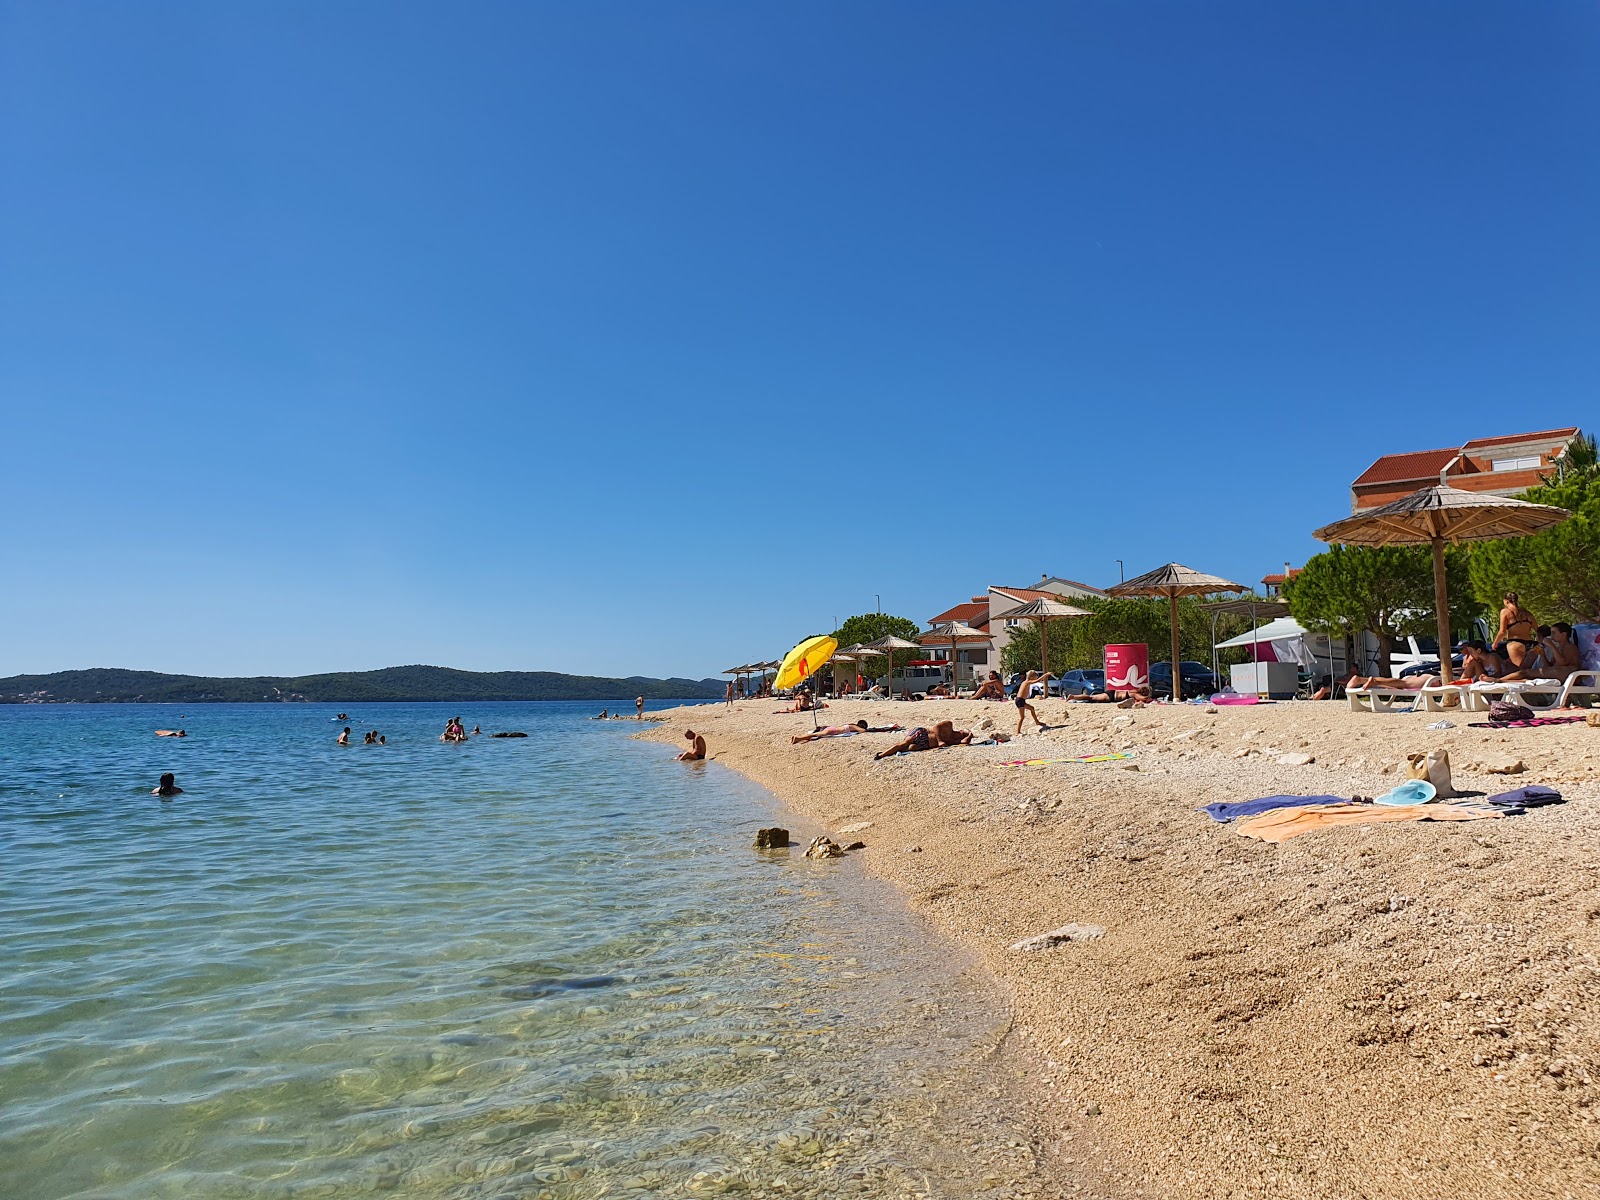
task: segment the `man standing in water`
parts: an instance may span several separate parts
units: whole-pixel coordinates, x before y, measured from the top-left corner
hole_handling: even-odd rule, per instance
[[[637,714],[636,719],[642,720],[642,716],[644,709],[644,699],[642,695],[637,697],[635,702]]]
[[[677,755],[677,761],[700,761],[706,759],[707,749],[705,738],[691,729],[686,731],[685,738],[692,742],[691,748]]]
[[[350,746],[351,728],[346,726],[343,731],[336,740],[336,744],[343,746]]]
[[[152,790],[151,794],[164,797],[174,796],[182,793],[183,789],[176,786],[174,773],[167,772],[160,776],[158,788]]]

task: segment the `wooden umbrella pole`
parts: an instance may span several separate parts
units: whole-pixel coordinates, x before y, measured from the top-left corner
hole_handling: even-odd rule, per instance
[[[1448,684],[1452,681],[1452,662],[1450,630],[1446,577],[1444,538],[1436,535],[1432,538],[1433,570],[1441,677],[1443,683]]]
[[[1181,702],[1179,646],[1178,600],[1176,592],[1169,596],[1171,634],[1172,699],[1176,703]]]
[[[1047,679],[1049,674],[1046,633],[1048,621],[1043,619],[1039,621],[1040,628],[1042,669]],[[1048,693],[1048,685],[1046,684],[1047,695]]]

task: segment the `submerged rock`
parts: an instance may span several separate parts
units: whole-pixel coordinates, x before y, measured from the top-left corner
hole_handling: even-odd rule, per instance
[[[497,732],[490,735],[493,738],[527,738],[529,734],[519,731],[511,731],[509,732]]]
[[[754,849],[761,850],[787,847],[791,844],[788,830],[780,827],[758,829],[754,843]]]
[[[805,852],[805,857],[816,859],[838,857],[842,857],[846,851],[831,839],[824,836],[819,836],[813,840]]]

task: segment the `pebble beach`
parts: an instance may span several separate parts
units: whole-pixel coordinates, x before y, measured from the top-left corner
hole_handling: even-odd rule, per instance
[[[1133,709],[1037,701],[1049,729],[997,744],[872,759],[895,735],[867,735],[791,745],[813,722],[768,700],[680,712],[638,736],[673,742],[688,724],[706,736],[714,761],[763,785],[841,840],[866,843],[850,857],[898,887],[935,930],[981,960],[1012,1000],[1005,1063],[1030,1098],[1038,1156],[1066,1194],[1247,1198],[1591,1197],[1600,1193],[1600,933],[1600,730],[1581,723],[1523,729],[1473,729],[1474,714],[1403,714],[1357,713],[1331,701],[1216,708],[1162,705]],[[1278,845],[1252,839],[1198,811],[1205,804],[1281,794],[1380,795],[1402,780],[1408,752],[1448,750],[1457,791],[1488,796],[1533,783],[1558,788],[1567,802],[1504,819],[1364,825],[1317,830]],[[825,722],[924,725],[946,718],[981,735],[1016,730],[1012,705],[959,701],[830,703]],[[1020,951],[1015,944],[1072,924],[1081,932],[1048,950]],[[1017,760],[1127,753],[1106,762],[1008,766]]]

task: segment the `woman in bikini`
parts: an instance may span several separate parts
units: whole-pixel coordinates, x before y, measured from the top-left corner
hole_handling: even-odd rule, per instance
[[[1499,628],[1495,639],[1497,652],[1504,654],[1510,661],[1514,669],[1520,669],[1528,652],[1535,644],[1536,633],[1534,617],[1520,603],[1517,593],[1509,592],[1504,595],[1504,605],[1500,613]]]

